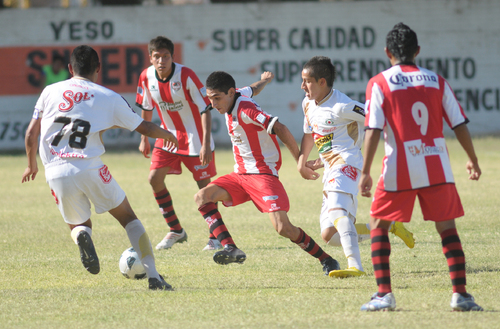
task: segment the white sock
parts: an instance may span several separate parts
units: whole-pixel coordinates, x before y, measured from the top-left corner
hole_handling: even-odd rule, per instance
[[[136,219],[127,224],[125,228],[126,231],[132,246],[138,254],[141,261],[144,267],[148,278],[159,278],[159,274],[156,269],[155,264],[154,256],[151,244],[148,236],[140,220]]]
[[[80,225],[75,227],[71,230],[71,236],[75,244],[77,244],[77,239],[78,233],[82,231],[86,231],[91,237],[92,235],[92,230],[91,228],[87,226]]]
[[[340,240],[343,248],[344,253],[348,261],[348,267],[354,267],[361,271],[364,271],[361,263],[359,247],[358,242],[358,237],[355,226],[352,222],[346,215],[337,218],[333,221],[338,232],[340,236]],[[329,213],[334,216],[337,211],[333,211]]]

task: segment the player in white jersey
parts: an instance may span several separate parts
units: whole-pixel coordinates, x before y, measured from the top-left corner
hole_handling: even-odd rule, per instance
[[[269,213],[270,220],[278,233],[294,242],[311,255],[320,261],[326,274],[333,270],[339,269],[338,262],[326,253],[301,229],[291,224],[288,218],[289,202],[286,192],[278,177],[278,171],[281,165],[281,155],[277,137],[287,146],[296,161],[299,151],[296,143],[288,128],[279,122],[277,117],[272,116],[265,112],[250,98],[241,95],[235,87],[235,81],[227,72],[217,71],[209,75],[206,82],[208,96],[213,107],[220,113],[225,115],[228,132],[231,138],[235,162],[234,172],[220,177],[198,192],[195,196],[195,201],[200,212],[209,226],[210,230],[224,246],[224,250],[214,253],[214,261],[219,264],[242,263],[247,259],[245,253],[237,248],[223,221],[215,203],[221,201],[226,206],[235,206],[249,201],[253,202],[259,211]]]
[[[152,248],[147,234],[142,224],[133,211],[123,191],[100,159],[105,150],[100,136],[105,130],[117,127],[124,128],[177,145],[177,141],[174,135],[150,122],[146,122],[132,110],[126,101],[118,94],[96,83],[100,69],[99,59],[96,51],[88,46],[78,46],[72,52],[69,67],[72,78],[46,87],[37,101],[32,119],[26,133],[26,151],[28,159],[28,166],[23,173],[22,182],[26,182],[36,177],[38,170],[36,158],[38,139],[40,135],[40,156],[45,169],[45,176],[62,216],[71,229],[71,237],[79,247],[82,264],[91,274],[98,274],[100,270],[99,260],[92,240],[91,201],[94,205],[97,213],[109,212],[125,229],[133,247],[137,252],[149,278],[149,289],[173,290],[157,272]]]
[[[333,271],[329,275],[333,277],[339,277],[360,276],[365,274],[361,262],[358,243],[357,230],[365,237],[369,234],[366,224],[355,225],[356,220],[358,184],[359,175],[363,160],[360,148],[363,140],[364,105],[351,99],[333,87],[336,71],[329,57],[317,56],[310,59],[304,66],[302,72],[302,88],[307,93],[302,104],[304,115],[304,133],[301,144],[301,151],[298,164],[298,169],[304,179],[316,179],[320,176],[306,163],[314,143],[317,147],[324,167],[323,184],[323,202],[320,219],[322,239],[327,243],[334,246],[342,246],[348,262],[348,269]],[[412,235],[399,224],[393,227],[393,232],[406,239],[411,249],[414,242]]]
[[[446,80],[435,73],[415,65],[415,58],[420,50],[416,33],[403,23],[399,23],[387,34],[385,52],[393,66],[369,80],[366,92],[366,119],[365,158],[359,185],[362,196],[371,197],[372,180],[370,171],[382,130],[384,131],[385,151],[382,174],[373,197],[370,214],[371,218],[372,261],[378,289],[370,301],[360,308],[365,311],[394,310],[397,305],[392,291],[389,259],[391,247],[387,232],[391,221],[410,222],[415,200],[418,196],[424,220],[433,221],[442,241],[442,250],[447,260],[453,293],[450,305],[455,311],[479,311],[483,310],[466,291],[466,278],[465,257],[455,224],[455,218],[463,216],[464,212],[454,182],[443,134],[443,119],[452,128],[469,159],[466,164],[470,180],[478,180],[481,173],[470,135],[466,125],[468,120]]]

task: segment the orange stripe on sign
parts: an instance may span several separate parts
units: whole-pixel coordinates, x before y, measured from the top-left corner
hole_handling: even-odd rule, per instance
[[[69,62],[70,55],[76,45],[67,46],[11,47],[0,47],[0,62],[5,64],[0,71],[0,96],[17,95],[39,94],[43,88],[42,81],[42,65],[50,64],[53,54],[60,54]],[[126,45],[91,45],[99,54],[101,66],[98,83],[119,93],[136,93],[137,84],[140,73],[150,64],[147,44],[128,44]],[[182,63],[182,44],[175,43],[175,58],[177,63]]]

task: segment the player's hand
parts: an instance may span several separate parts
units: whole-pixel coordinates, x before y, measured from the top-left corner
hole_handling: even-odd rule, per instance
[[[307,180],[317,180],[320,176],[321,175],[310,168],[306,167],[299,167],[298,169],[302,177]]]
[[[201,148],[199,157],[201,165],[208,165],[212,160],[212,153],[209,147],[205,143]]]
[[[358,186],[360,192],[363,197],[371,197],[371,192],[372,184],[373,184],[371,176],[367,174],[362,174],[360,178],[360,180]]]
[[[305,166],[315,171],[324,167],[323,163],[321,160],[321,158],[319,158],[315,160],[310,160],[306,162]]]
[[[38,167],[36,166],[33,168],[27,167],[24,172],[22,176],[22,183],[30,181],[31,180],[29,179],[34,180],[38,172]]]
[[[165,148],[169,151],[171,152],[175,152],[178,148],[178,141],[177,139],[172,133],[168,132],[168,137],[164,139],[163,140],[163,148]]]
[[[141,141],[139,147],[139,151],[143,154],[145,158],[150,158],[149,154],[151,149],[151,145],[150,145],[148,137],[144,136],[141,136]]]
[[[466,164],[466,168],[469,175],[469,179],[472,180],[479,180],[480,176],[481,176],[481,170],[479,167],[478,163],[476,161],[475,163],[469,160]]]
[[[268,80],[268,83],[271,82],[274,77],[274,74],[273,73],[269,71],[266,71],[261,74],[261,80]]]

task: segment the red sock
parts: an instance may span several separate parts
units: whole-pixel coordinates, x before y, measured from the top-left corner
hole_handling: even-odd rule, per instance
[[[198,210],[202,215],[209,226],[210,233],[218,239],[223,246],[228,245],[236,246],[223,221],[215,203],[211,202],[201,206]]]
[[[374,273],[378,287],[378,291],[379,295],[384,295],[392,291],[391,284],[391,276],[390,272],[389,259],[391,251],[391,245],[388,236],[388,229],[377,228],[370,231],[371,237],[371,252],[372,262],[374,269]]]
[[[462,293],[466,293],[466,287],[465,289],[466,281],[465,258],[461,243],[456,229],[455,228],[449,229],[441,233],[442,245],[442,249],[448,263],[450,277],[452,282],[453,292]]]
[[[178,231],[182,230],[182,227],[175,213],[175,212],[170,194],[168,190],[165,189],[157,193],[153,193],[165,220],[171,231]]]
[[[299,237],[296,241],[290,240],[300,246],[303,250],[307,252],[314,257],[317,258],[321,261],[329,257],[331,257],[326,253],[325,253],[321,247],[306,233],[299,227],[300,233]]]

